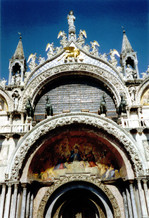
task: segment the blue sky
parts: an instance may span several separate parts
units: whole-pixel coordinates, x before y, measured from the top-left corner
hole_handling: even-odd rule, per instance
[[[64,30],[68,34],[68,29],[67,16],[70,10],[73,10],[76,18],[75,24],[77,36],[80,29],[85,29],[87,34],[86,44],[90,44],[90,41],[97,40],[100,45],[99,52],[102,53],[109,53],[110,49],[115,49],[121,52],[122,40],[123,34],[122,25],[125,29],[129,40],[133,48],[137,53],[139,64],[138,63],[140,73],[145,72],[149,63],[149,45],[148,41],[149,37],[149,6],[147,0],[71,0],[6,0],[1,0],[1,31],[0,54],[0,77],[8,80],[9,69],[8,71],[9,64],[9,60],[14,54],[19,38],[18,32],[22,33],[23,46],[26,60],[30,54],[36,52],[38,57],[40,55],[46,58],[47,56],[45,50],[47,43],[54,42],[55,47],[60,45],[57,36],[60,30]]]

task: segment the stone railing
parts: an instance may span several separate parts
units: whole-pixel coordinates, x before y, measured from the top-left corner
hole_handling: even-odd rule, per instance
[[[149,119],[122,119],[121,122],[121,124],[123,128],[149,128]]]
[[[31,130],[32,126],[31,124],[9,124],[5,125],[0,125],[0,133],[23,133],[27,132]]]

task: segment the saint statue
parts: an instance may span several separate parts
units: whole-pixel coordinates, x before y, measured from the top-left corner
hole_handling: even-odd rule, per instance
[[[71,34],[75,34],[75,24],[74,26],[75,17],[72,10],[71,12],[70,10],[68,17],[67,16],[69,28],[69,32],[70,36]]]

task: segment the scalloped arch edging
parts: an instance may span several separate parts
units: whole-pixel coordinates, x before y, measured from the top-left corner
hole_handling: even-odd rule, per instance
[[[94,175],[87,175],[83,174],[83,175],[76,174],[74,175],[70,175],[62,176],[58,179],[54,181],[54,184],[50,186],[48,190],[45,192],[44,196],[41,201],[39,205],[37,215],[38,213],[37,218],[41,218],[44,217],[44,213],[45,207],[47,203],[49,198],[59,187],[63,185],[68,184],[71,182],[85,182],[90,183],[96,186],[96,187],[101,189],[109,199],[112,205],[114,213],[114,217],[116,218],[120,218],[121,216],[120,209],[119,207],[116,199],[112,193],[107,186],[101,183],[100,179],[99,179]]]
[[[23,95],[23,98],[22,103],[20,100],[19,106],[20,110],[23,110],[25,106],[26,102],[28,98],[29,97],[33,98],[33,97],[46,82],[48,80],[51,78],[58,76],[63,73],[66,72],[70,72],[79,73],[77,72],[89,73],[86,75],[89,75],[99,79],[105,83],[111,89],[117,99],[118,104],[120,100],[120,95],[117,93],[123,93],[125,96],[127,100],[128,104],[130,104],[130,101],[129,94],[125,87],[124,86],[123,82],[119,78],[107,71],[99,67],[93,65],[76,63],[74,64],[67,64],[56,66],[47,70],[46,70],[37,76],[27,85]]]
[[[46,134],[50,131],[56,129],[57,127],[68,126],[72,124],[77,124],[75,123],[89,125],[97,128],[102,129],[107,132],[107,133],[115,136],[123,145],[126,150],[130,156],[134,166],[134,170],[136,175],[139,176],[143,175],[144,171],[142,163],[139,156],[139,153],[136,148],[134,139],[131,137],[129,133],[124,130],[115,123],[109,119],[101,117],[98,115],[87,113],[79,112],[81,113],[72,113],[59,115],[52,117],[51,117],[43,121],[37,125],[21,139],[16,149],[12,155],[7,169],[6,178],[8,180],[17,181],[19,178],[19,172],[22,167],[23,162],[28,151],[31,147],[40,137],[45,135]]]

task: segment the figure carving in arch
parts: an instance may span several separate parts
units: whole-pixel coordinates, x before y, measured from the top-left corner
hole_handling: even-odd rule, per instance
[[[8,110],[8,106],[4,98],[0,95],[0,111],[7,111]]]

